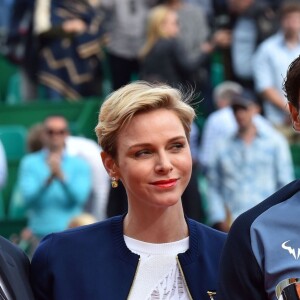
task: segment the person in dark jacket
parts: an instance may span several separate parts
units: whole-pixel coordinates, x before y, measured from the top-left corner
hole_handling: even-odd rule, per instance
[[[51,101],[58,102],[66,99],[73,101],[102,95],[100,82],[102,81],[102,49],[105,38],[105,15],[99,5],[99,1],[65,0],[49,0],[46,4],[44,0],[36,0],[34,15],[34,33],[38,39],[39,49],[37,59],[38,63],[37,70],[38,83],[43,86],[45,98]]]
[[[140,53],[141,64],[140,79],[155,82],[161,82],[166,83],[174,87],[178,87],[185,84],[193,84],[193,76],[196,71],[200,69],[201,65],[206,61],[208,57],[207,53],[211,51],[211,47],[203,43],[199,45],[198,54],[191,57],[181,43],[178,37],[179,33],[178,15],[176,11],[165,5],[159,5],[152,9],[149,14],[148,21],[146,41]]]
[[[112,188],[117,188],[120,180],[123,184],[127,194],[128,210],[126,214],[113,217],[98,223],[50,235],[41,242],[32,259],[32,278],[33,288],[37,299],[49,300],[70,299],[108,300],[125,299],[209,299],[209,294],[214,293],[217,287],[219,258],[227,235],[188,218],[184,215],[181,197],[190,179],[192,170],[192,159],[189,145],[190,127],[195,114],[194,109],[186,103],[181,92],[169,86],[137,81],[129,84],[117,90],[106,99],[101,107],[96,131],[99,143],[103,150],[101,154],[103,163],[111,179]]]
[[[5,300],[9,299],[20,300],[32,300],[34,299],[32,290],[30,284],[29,277],[30,267],[30,263],[28,257],[15,245],[11,243],[11,242],[0,236],[0,298]]]

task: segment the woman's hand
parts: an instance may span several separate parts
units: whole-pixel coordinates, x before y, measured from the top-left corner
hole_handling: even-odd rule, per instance
[[[86,32],[87,27],[86,23],[80,19],[71,19],[73,20],[68,20],[63,23],[62,26],[63,30],[68,33],[77,33],[79,34],[84,32],[85,30]]]

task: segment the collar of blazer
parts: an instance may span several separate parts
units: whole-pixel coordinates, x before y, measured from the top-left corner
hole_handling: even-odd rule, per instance
[[[15,276],[16,272],[18,272],[17,267],[12,257],[5,250],[4,252],[1,245],[0,247],[0,275],[4,283],[5,287],[8,291],[12,299],[16,299],[15,292],[14,292],[17,287],[18,289],[18,286],[14,286],[15,284],[18,280],[19,276]]]

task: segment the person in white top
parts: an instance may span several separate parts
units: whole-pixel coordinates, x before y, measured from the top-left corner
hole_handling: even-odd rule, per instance
[[[105,169],[102,163],[100,155],[101,147],[93,140],[80,136],[69,135],[66,140],[66,152],[72,155],[77,155],[83,157],[89,164],[91,168],[92,174],[92,193],[91,198],[86,209],[89,212],[99,221],[106,219],[106,210],[108,198],[109,188],[109,178]]]
[[[121,180],[127,193],[128,212],[94,224],[48,236],[38,248],[32,259],[32,280],[35,293],[43,300],[75,299],[119,299],[174,300],[209,299],[209,295],[216,290],[219,260],[226,235],[185,216],[182,204],[181,197],[189,182],[192,170],[192,159],[189,142],[191,126],[195,112],[181,92],[167,85],[137,81],[129,84],[115,91],[105,100],[100,109],[99,120],[96,130],[98,141],[102,149],[101,156],[113,188],[117,188]]]

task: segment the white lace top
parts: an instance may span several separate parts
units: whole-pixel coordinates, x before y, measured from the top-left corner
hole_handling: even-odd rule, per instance
[[[186,287],[176,259],[177,254],[185,252],[189,246],[189,237],[176,242],[159,244],[147,243],[124,236],[125,242],[128,248],[134,253],[140,255],[141,259],[133,285],[128,300],[179,300],[187,300],[189,299]]]

